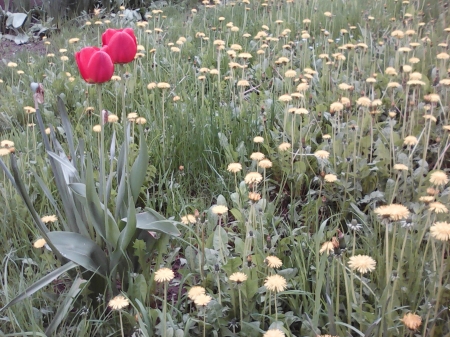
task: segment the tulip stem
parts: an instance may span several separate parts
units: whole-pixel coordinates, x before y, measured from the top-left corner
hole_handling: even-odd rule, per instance
[[[103,196],[104,212],[104,228],[106,229],[108,228],[107,223],[108,220],[107,215],[107,194],[106,190],[107,190],[106,184],[105,173],[105,168],[104,145],[104,133],[105,125],[103,116],[102,95],[102,88],[100,84],[98,84],[97,87],[98,100],[99,110],[99,116],[101,128],[100,139],[100,147],[99,151],[100,165],[100,186],[101,190],[99,194]]]

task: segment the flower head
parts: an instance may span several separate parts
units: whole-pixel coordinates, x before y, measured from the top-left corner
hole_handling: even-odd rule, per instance
[[[37,240],[33,243],[34,248],[41,248],[45,246],[46,244],[46,243],[45,239],[41,238]]]
[[[443,241],[450,241],[450,223],[444,222],[435,222],[430,228],[430,233],[432,237],[438,240]]]
[[[274,256],[267,256],[265,260],[264,261],[267,265],[268,267],[273,268],[279,268],[282,266],[282,262],[278,257]]]
[[[252,160],[259,161],[265,158],[265,155],[263,153],[259,152],[255,152],[251,154],[250,157]]]
[[[270,329],[264,333],[263,337],[285,337],[285,336],[284,332],[278,329]]]
[[[319,251],[320,255],[321,254],[325,252],[328,254],[326,255],[330,254],[330,252],[334,251],[334,243],[332,241],[328,241],[324,243],[323,243]]]
[[[181,218],[181,222],[186,225],[190,224],[194,224],[196,223],[196,219],[194,215],[190,214],[187,215],[182,217]]]
[[[234,272],[229,278],[230,280],[239,284],[247,280],[247,275],[241,272]]]
[[[289,143],[285,143],[287,142],[280,144],[278,147],[279,151],[283,152],[289,150],[287,149],[291,148],[291,144]]]
[[[327,151],[323,150],[319,150],[314,153],[314,156],[319,159],[326,159],[328,158],[330,153]]]
[[[435,185],[439,186],[447,184],[449,180],[447,175],[445,172],[441,171],[436,171],[432,173],[430,177],[430,182]]]
[[[86,82],[91,83],[102,83],[106,82],[110,80],[114,72],[114,66],[112,61],[109,55],[104,51],[96,47],[85,47],[75,54],[75,58],[81,75]]]
[[[171,269],[167,268],[161,268],[155,272],[155,278],[154,276],[155,281],[159,283],[171,281],[174,277],[175,276],[173,271]]]
[[[358,272],[363,273],[370,272],[374,270],[376,266],[376,261],[372,258],[370,256],[364,255],[358,255],[350,257],[348,264],[349,266],[352,270],[357,270]]]
[[[120,310],[128,306],[129,304],[129,300],[123,296],[121,295],[117,295],[119,296],[116,296],[112,299],[109,301],[108,305],[111,309],[116,310]]]
[[[278,292],[284,291],[286,289],[287,285],[286,279],[283,276],[276,274],[267,277],[265,282],[264,285],[269,291]]]
[[[219,215],[220,215],[224,214],[228,212],[228,208],[226,206],[220,205],[214,205],[212,208],[212,213]]]
[[[338,180],[336,175],[332,174],[327,174],[324,176],[324,180],[327,182],[333,183],[334,182]]]
[[[200,294],[193,299],[195,305],[203,307],[207,306],[212,299],[212,297],[208,295],[204,294]]]
[[[228,165],[227,169],[229,172],[236,173],[242,170],[242,165],[239,163],[232,163]]]
[[[194,300],[197,296],[201,295],[205,295],[206,292],[204,287],[198,286],[193,286],[188,292],[188,297],[189,299]]]
[[[137,50],[137,41],[133,29],[129,28],[123,29],[107,29],[102,35],[102,40],[103,48],[110,56],[114,64],[121,64],[128,63],[134,60]]]
[[[408,136],[404,138],[404,145],[413,146],[414,146],[418,143],[418,139],[414,136]]]
[[[55,216],[57,215],[47,215],[49,216],[45,216],[41,218],[41,221],[44,223],[55,222],[59,219]]]
[[[252,184],[261,182],[263,178],[262,175],[258,172],[251,172],[247,174],[244,179],[245,183],[249,185]]]
[[[435,201],[436,202],[431,202],[428,206],[430,211],[432,211],[436,213],[448,213],[448,208],[443,204],[441,202]]]
[[[391,204],[389,205],[381,206],[375,209],[374,212],[376,214],[383,218],[388,218],[393,221],[396,221],[404,219],[408,217],[409,215],[409,211],[405,206],[398,204]]]
[[[406,313],[401,320],[406,327],[411,330],[417,330],[421,325],[422,324],[422,320],[420,316],[416,314],[410,313]]]

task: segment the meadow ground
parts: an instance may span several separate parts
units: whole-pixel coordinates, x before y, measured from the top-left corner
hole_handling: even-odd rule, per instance
[[[447,1],[316,1],[312,0],[262,1],[245,0],[223,4],[203,3],[191,9],[181,4],[140,12],[124,8],[112,13],[99,11],[70,20],[59,33],[50,34],[37,48],[18,51],[1,41],[0,93],[0,190],[4,206],[0,211],[1,256],[0,336],[404,336],[450,336],[449,189],[450,106],[449,18]],[[83,48],[104,44],[106,53]],[[124,33],[110,29],[131,28]]]

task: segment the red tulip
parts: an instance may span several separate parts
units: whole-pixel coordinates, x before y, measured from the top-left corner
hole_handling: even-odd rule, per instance
[[[110,80],[114,72],[114,65],[109,55],[105,52],[96,47],[85,47],[75,54],[76,61],[81,75],[86,82],[91,83],[102,83],[106,82]]]
[[[112,29],[107,29],[102,35],[102,40],[103,48],[110,56],[114,64],[119,64],[128,63],[134,60],[137,50],[137,41],[133,29],[129,28],[124,29],[120,29],[116,30]]]

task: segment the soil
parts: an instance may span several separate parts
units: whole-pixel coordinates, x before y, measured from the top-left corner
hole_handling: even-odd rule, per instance
[[[42,56],[46,54],[46,48],[44,44],[41,40],[20,45],[18,45],[13,41],[3,38],[0,41],[0,58],[8,61],[12,61],[16,60],[18,56],[24,52],[32,54],[35,56]]]

